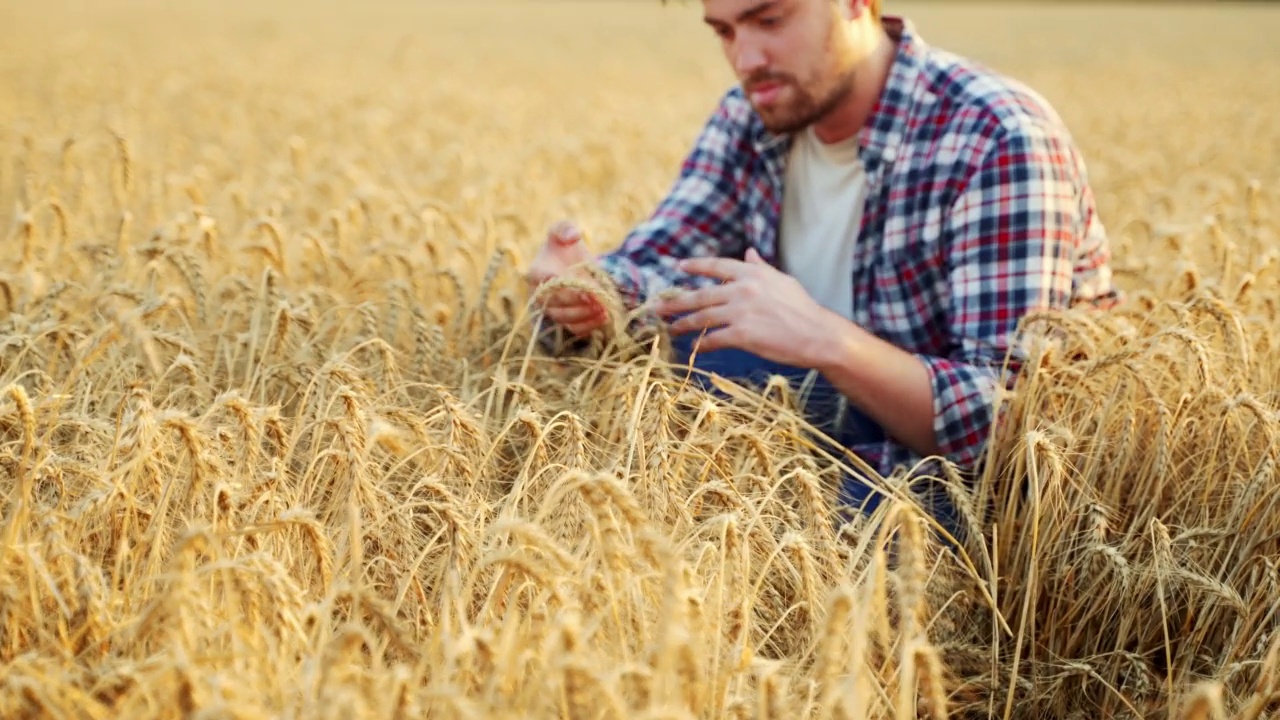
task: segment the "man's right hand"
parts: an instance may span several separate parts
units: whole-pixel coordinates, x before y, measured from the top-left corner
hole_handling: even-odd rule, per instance
[[[526,277],[531,289],[535,290],[548,280],[568,275],[585,279],[589,276],[580,266],[593,262],[594,258],[586,246],[580,230],[570,221],[563,221],[553,225],[544,244],[531,264]],[[547,318],[564,327],[579,338],[588,336],[608,322],[607,310],[593,295],[577,290],[559,289],[543,297],[542,304]]]

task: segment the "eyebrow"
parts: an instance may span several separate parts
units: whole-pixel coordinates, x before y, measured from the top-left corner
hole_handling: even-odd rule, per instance
[[[763,13],[771,9],[778,4],[778,0],[765,0],[738,14],[736,18],[736,22],[743,22]],[[704,22],[712,26],[725,24],[724,21],[709,17],[704,17]]]

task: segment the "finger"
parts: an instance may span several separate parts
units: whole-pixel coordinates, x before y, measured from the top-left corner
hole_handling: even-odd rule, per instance
[[[549,239],[554,243],[560,245],[571,245],[581,240],[581,232],[574,222],[567,220],[563,220],[554,224],[550,230],[549,235]]]
[[[687,258],[679,263],[679,269],[691,274],[715,278],[727,281],[734,280],[744,276],[751,269],[749,265],[742,261],[730,258],[714,257]]]
[[[550,291],[543,296],[543,302],[546,307],[562,307],[587,304],[581,292],[562,288]]]
[[[565,326],[569,332],[580,338],[586,337],[590,335],[598,329],[604,326],[605,320],[602,315],[600,318],[571,324]]]
[[[667,317],[678,314],[692,312],[705,308],[725,304],[733,297],[733,287],[726,285],[719,285],[686,292],[672,298],[665,299],[655,304],[654,310],[660,317]]]
[[[548,308],[546,316],[558,324],[567,325],[575,324],[595,319],[602,319],[605,315],[602,307],[583,304]]]
[[[738,326],[729,326],[709,333],[694,342],[694,351],[700,353],[705,353],[723,349],[734,349],[751,350],[743,345],[743,334]]]
[[[670,333],[677,335],[726,326],[732,322],[732,308],[727,305],[718,305],[703,309],[679,319],[670,326]]]
[[[545,293],[540,300],[540,305],[545,308],[557,308],[583,306],[603,307],[595,296],[574,289],[562,288]]]

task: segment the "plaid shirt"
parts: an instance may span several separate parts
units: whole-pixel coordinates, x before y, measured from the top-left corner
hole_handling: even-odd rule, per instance
[[[870,184],[853,263],[854,323],[918,357],[929,371],[934,397],[934,430],[943,455],[967,470],[976,467],[995,418],[998,379],[1020,319],[1029,312],[1088,302],[1106,308],[1120,299],[1111,282],[1109,240],[1097,215],[1084,164],[1064,124],[1047,102],[1029,88],[955,55],[928,46],[905,18],[885,17],[885,26],[898,41],[896,56],[880,101],[859,135],[861,159]],[[789,138],[767,132],[739,87],[726,93],[696,141],[668,195],[648,219],[632,229],[616,251],[600,257],[601,265],[616,281],[627,305],[633,308],[662,289],[674,286],[696,287],[717,281],[682,274],[674,265],[679,259],[697,256],[742,257],[750,246],[775,267]],[[884,475],[921,459],[904,446],[887,439],[851,449]],[[1014,347],[1010,365],[1017,371],[1019,353]]]

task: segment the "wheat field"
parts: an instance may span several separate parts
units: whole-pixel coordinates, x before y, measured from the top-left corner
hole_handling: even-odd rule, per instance
[[[837,477],[860,466],[816,446],[786,386],[695,391],[664,357],[662,339],[607,334],[584,356],[552,357],[535,347],[522,269],[555,219],[576,218],[596,250],[609,250],[660,198],[716,98],[733,81],[696,2],[487,0],[321,4],[140,0],[107,4],[10,2],[0,12],[0,304],[0,717],[103,718],[1266,718],[1280,714],[1280,359],[1280,125],[1280,12],[1259,6],[885,2],[912,19],[927,41],[982,59],[1038,88],[1064,114],[1086,154],[1127,302],[1110,315],[1054,314],[1030,319],[1027,330],[1051,334],[1012,393],[984,475],[972,486],[948,472],[926,479],[958,501],[965,534],[951,551],[900,477],[877,479],[894,500],[867,518],[836,518],[831,505]]]

